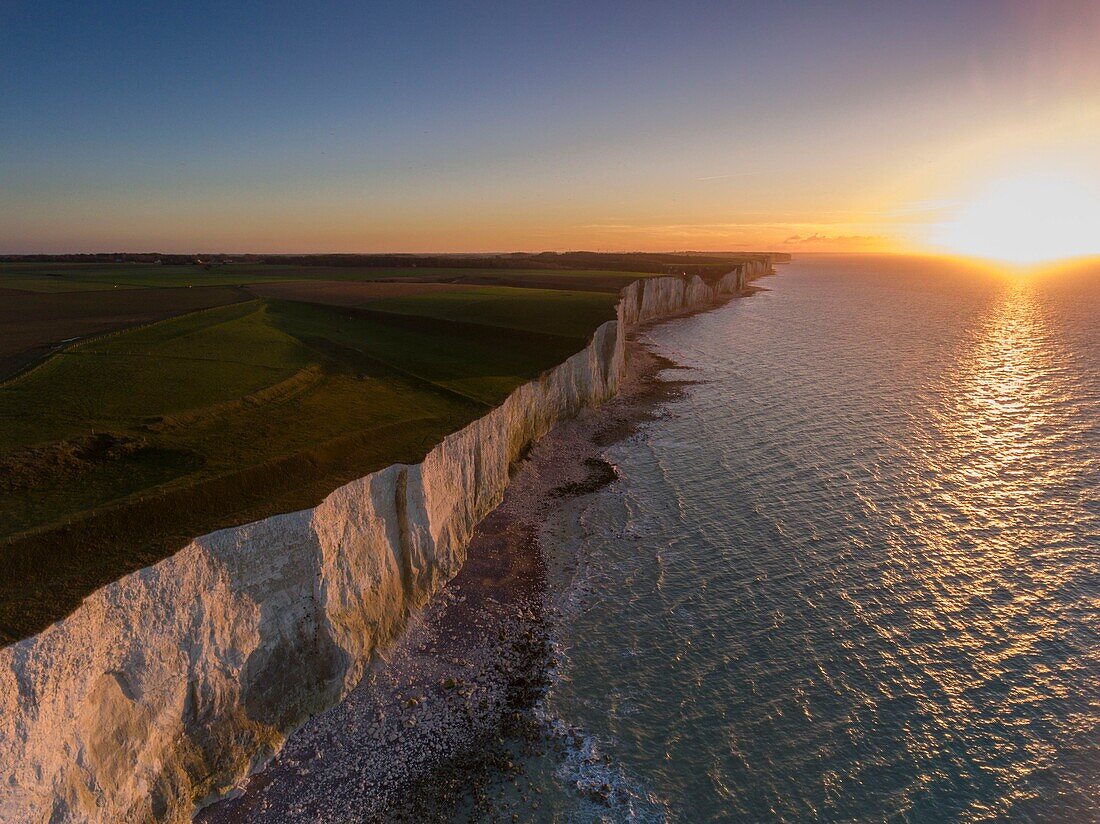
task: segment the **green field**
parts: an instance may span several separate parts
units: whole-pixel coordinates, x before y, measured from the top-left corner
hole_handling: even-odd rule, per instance
[[[0,644],[25,637],[70,612],[93,589],[177,551],[194,536],[313,505],[343,483],[395,462],[418,462],[434,444],[500,403],[513,388],[582,349],[598,324],[612,317],[619,289],[638,278],[661,274],[672,267],[716,277],[737,263],[737,257],[577,253],[495,256],[331,256],[205,264],[172,262],[51,262],[39,260],[0,263],[0,566]]]
[[[237,287],[203,287],[178,289],[145,289],[141,288],[39,292],[0,291],[0,382],[32,366],[65,344],[103,334],[221,305],[231,304],[252,298],[251,294]]]
[[[92,290],[242,285],[279,281],[320,280],[364,281],[393,279],[430,281],[453,280],[472,283],[487,281],[522,285],[526,281],[552,280],[556,283],[576,283],[579,288],[617,288],[647,274],[605,270],[563,270],[493,268],[328,266],[305,266],[239,263],[207,267],[195,264],[173,265],[139,264],[52,264],[0,263],[0,289],[33,292],[72,292]]]
[[[13,641],[68,613],[92,589],[175,551],[191,537],[222,527],[316,504],[337,485],[396,461],[415,462],[446,434],[481,416],[519,384],[581,349],[596,325],[612,316],[615,293],[485,287],[369,300],[358,306],[335,306],[301,300],[256,299],[202,310],[65,346],[37,367],[0,386],[0,560],[7,572],[0,583],[0,640]]]
[[[441,292],[403,297],[386,298],[365,303],[367,308],[407,315],[416,315],[445,320],[519,329],[546,334],[584,337],[608,317],[608,307],[614,305],[614,300],[605,293],[600,292],[529,289],[510,287],[471,287],[462,291]]]
[[[274,284],[292,284],[307,287],[311,284],[347,284],[355,288],[385,283],[408,284],[489,285],[614,293],[642,274],[603,270],[556,270],[512,268],[335,266],[243,263],[209,266],[192,264],[164,265],[134,263],[35,263],[0,263],[0,382],[30,367],[63,344],[89,336],[119,330],[213,305],[233,302],[252,296],[246,290]],[[328,302],[319,292],[317,302]]]

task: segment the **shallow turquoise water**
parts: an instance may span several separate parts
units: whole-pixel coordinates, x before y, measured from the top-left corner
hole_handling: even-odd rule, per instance
[[[1022,278],[986,276],[918,259],[821,257],[801,259],[762,283],[768,291],[650,333],[656,349],[687,367],[670,375],[700,381],[641,434],[606,453],[623,477],[611,487],[572,503],[541,539],[567,567],[559,576],[558,672],[541,712],[566,747],[564,755],[533,758],[525,766],[534,785],[519,804],[521,820],[724,820],[1097,821],[1100,810],[1100,273]]]

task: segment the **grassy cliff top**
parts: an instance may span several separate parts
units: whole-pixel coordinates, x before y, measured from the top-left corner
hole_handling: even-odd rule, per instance
[[[0,565],[0,644],[26,637],[71,611],[91,590],[177,551],[196,535],[317,504],[337,486],[395,462],[416,462],[445,436],[484,414],[517,386],[582,349],[597,325],[612,317],[619,289],[638,278],[677,272],[716,278],[750,255],[600,255],[583,253],[429,257],[406,256],[242,257],[199,262],[134,255],[119,263],[94,256],[0,262]]]
[[[635,276],[618,272],[557,272],[571,289],[524,288],[528,273],[494,269],[492,283],[472,286],[450,270],[435,276],[420,270],[370,278],[303,275],[251,265],[248,281],[239,273],[176,272],[170,287],[153,267],[78,267],[72,272],[0,272],[5,297],[39,311],[23,322],[18,306],[0,309],[0,350],[31,351],[36,359],[0,386],[0,561],[7,572],[0,581],[0,641],[9,642],[33,633],[68,613],[93,589],[177,551],[196,535],[316,504],[335,487],[394,462],[417,462],[435,443],[500,403],[513,388],[582,349],[595,327],[612,316],[617,293],[606,289],[609,277],[630,282]]]

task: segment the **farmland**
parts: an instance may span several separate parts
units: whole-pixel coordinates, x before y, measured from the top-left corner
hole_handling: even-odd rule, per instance
[[[515,387],[580,350],[598,324],[611,317],[620,286],[650,274],[603,269],[266,264],[253,262],[212,266],[38,262],[0,264],[0,369],[0,476],[0,642],[16,641],[68,613],[93,589],[179,549],[194,535],[314,505],[337,486],[392,462],[417,462],[434,444],[502,401]]]
[[[181,547],[191,535],[314,504],[338,485],[394,461],[416,461],[442,437],[488,411],[519,384],[581,349],[594,326],[613,314],[614,293],[388,284],[364,291],[336,281],[319,281],[316,293],[298,286],[284,296],[231,292],[235,301],[68,345],[36,367],[0,387],[0,558],[9,572],[0,583],[0,630],[7,641],[18,638],[69,611],[92,589]],[[192,295],[201,289],[149,289],[139,291]]]
[[[0,293],[0,381],[34,363],[65,342],[155,321],[201,309],[247,300],[249,295],[231,287],[202,287],[194,289],[144,289],[56,291],[7,291]]]
[[[0,382],[35,364],[61,345],[82,338],[107,333],[214,306],[237,302],[255,296],[279,296],[281,287],[289,299],[355,305],[375,297],[407,293],[404,288],[432,290],[478,284],[565,290],[577,289],[613,292],[644,274],[601,270],[562,271],[533,269],[279,265],[247,263],[214,266],[190,265],[34,263],[0,263]]]
[[[329,266],[308,265],[304,266],[241,263],[212,266],[189,264],[168,266],[140,264],[61,264],[57,265],[0,263],[0,289],[39,292],[106,291],[116,289],[229,286],[286,281],[319,280],[364,281],[395,279],[428,282],[495,283],[518,285],[535,282],[582,283],[588,288],[615,289],[647,273],[610,270],[551,270],[521,268]]]

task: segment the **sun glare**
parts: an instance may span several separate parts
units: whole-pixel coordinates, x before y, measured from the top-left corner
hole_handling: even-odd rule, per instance
[[[1100,192],[1072,178],[1053,175],[1031,175],[1000,181],[988,187],[959,211],[952,220],[935,226],[928,237],[933,246],[950,253],[1005,261],[1021,265],[1032,265],[1049,261],[1100,254]]]

